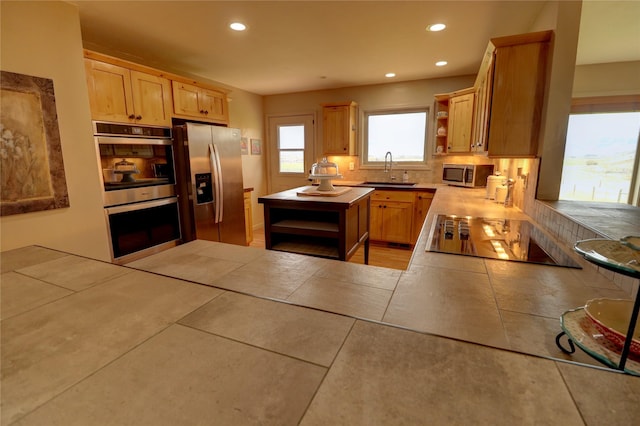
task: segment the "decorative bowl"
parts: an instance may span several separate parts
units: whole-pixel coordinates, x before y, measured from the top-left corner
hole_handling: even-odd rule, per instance
[[[587,316],[594,324],[596,328],[605,338],[621,348],[624,346],[633,306],[633,301],[629,300],[600,298],[587,301],[584,309]],[[640,355],[640,327],[637,320],[630,348],[630,352],[636,355]]]

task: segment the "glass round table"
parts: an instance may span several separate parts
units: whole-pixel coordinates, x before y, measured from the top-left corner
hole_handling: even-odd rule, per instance
[[[568,354],[575,352],[574,344],[581,348],[584,352],[608,366],[631,374],[640,376],[640,353],[632,350],[632,342],[634,347],[638,345],[638,340],[634,339],[634,334],[638,319],[638,312],[640,308],[640,291],[638,291],[629,316],[629,321],[622,346],[609,338],[585,312],[585,308],[581,307],[564,312],[560,319],[562,331],[556,338],[556,343],[561,350]],[[600,239],[589,239],[576,242],[573,249],[588,261],[608,270],[627,276],[640,279],[640,237],[630,236],[620,240]],[[569,349],[565,348],[561,342],[561,338],[566,335],[568,339]]]

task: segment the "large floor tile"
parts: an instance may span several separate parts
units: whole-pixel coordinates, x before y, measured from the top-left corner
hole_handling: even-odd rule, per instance
[[[133,271],[115,279],[63,298],[18,316],[2,321],[2,424],[18,418],[94,372],[221,293],[221,291],[205,286],[196,285],[143,272]]]
[[[28,246],[22,248],[4,251],[0,255],[0,267],[2,273],[11,271],[28,266],[67,256],[69,255],[58,251],[36,246]]]
[[[308,274],[289,269],[269,269],[257,270],[252,267],[243,266],[210,282],[211,285],[221,288],[257,296],[284,300],[288,297],[308,279]]]
[[[194,253],[183,253],[176,255],[171,255],[168,253],[162,253],[157,255],[127,264],[127,266],[137,269],[204,284],[209,285],[222,276],[242,266],[244,263],[227,260],[217,259],[201,255]]]
[[[72,291],[14,272],[7,272],[0,275],[0,319],[5,319],[27,311],[73,293]]]
[[[403,326],[412,329],[508,349],[508,343],[506,338],[497,306],[486,274],[431,267],[415,267],[409,272],[403,273],[383,320],[387,323]]]
[[[601,297],[620,298],[630,298],[623,290],[588,287],[582,284],[569,281],[558,281],[541,278],[535,274],[524,276],[491,276],[491,282],[499,308],[503,310],[511,311],[554,318],[559,318],[562,313],[570,309],[582,306],[590,299]]]
[[[374,320],[381,320],[392,294],[392,291],[368,286],[316,277],[311,277],[286,300],[301,305],[326,310],[330,312]]]
[[[420,424],[427,425],[584,425],[553,361],[483,347],[428,335],[357,321],[355,325],[303,419],[301,425],[326,425],[330,424],[355,425]]]
[[[310,276],[330,262],[329,260],[315,257],[285,252],[270,250],[262,250],[262,255],[244,266],[243,269],[261,272],[266,271],[279,272],[284,271],[286,272],[293,271],[305,274]]]
[[[79,426],[103,424],[144,426],[213,424],[220,425],[258,424],[291,425],[297,424],[325,374],[325,368],[178,325],[174,325],[37,410],[24,419],[23,425],[50,425]]]
[[[238,294],[227,292],[181,320],[180,323],[212,333],[324,366],[329,366],[333,360],[354,322],[352,318],[295,306],[280,302],[276,302]]]
[[[314,276],[330,280],[348,282],[359,284],[367,286],[391,290],[395,289],[396,285],[402,271],[387,268],[372,266],[356,264],[338,261],[330,261],[325,263],[324,267],[316,272]]]
[[[486,262],[488,272],[491,277],[502,278],[525,277],[535,277],[546,283],[553,284],[563,284],[617,290],[619,288],[612,280],[597,272],[597,270],[588,266],[582,269],[562,267],[552,267],[534,264],[530,264],[519,262],[491,261]]]
[[[640,378],[617,373],[572,365],[566,363],[558,362],[558,367],[580,411],[587,426],[612,425],[628,425],[637,424],[640,417]]]
[[[559,318],[549,318],[538,316],[506,311],[501,311],[501,315],[505,330],[509,341],[510,349],[525,353],[566,360],[585,364],[601,366],[600,363],[579,349],[572,354],[566,354],[561,351],[556,344],[555,338],[561,331]],[[563,338],[562,342],[566,347],[566,338]]]
[[[84,289],[96,284],[122,275],[128,272],[128,270],[112,264],[76,256],[67,256],[35,265],[18,269],[19,273],[53,284],[76,291]]]
[[[411,267],[416,266],[433,266],[471,272],[486,273],[484,259],[478,257],[446,254],[426,251],[416,251],[413,255],[411,263]]]

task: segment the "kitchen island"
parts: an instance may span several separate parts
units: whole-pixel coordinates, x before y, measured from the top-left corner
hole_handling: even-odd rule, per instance
[[[369,249],[369,220],[371,188],[358,188],[342,187],[334,192],[321,193],[315,186],[305,186],[257,198],[258,202],[264,204],[264,215],[265,245],[267,249],[291,252],[345,261],[351,258],[361,245],[364,245],[364,254],[365,264],[368,264]]]

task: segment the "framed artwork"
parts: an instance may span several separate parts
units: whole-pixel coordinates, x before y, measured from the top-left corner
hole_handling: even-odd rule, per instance
[[[261,155],[262,151],[261,144],[261,140],[259,139],[251,139],[251,154],[254,155]]]
[[[0,185],[0,215],[4,216],[46,210],[69,207],[69,203],[57,117],[53,81],[49,79],[8,72],[0,70]]]
[[[242,137],[241,140],[241,155],[247,155],[249,154],[248,149],[248,140],[246,137]]]

